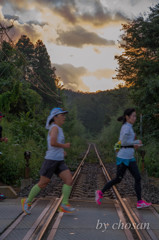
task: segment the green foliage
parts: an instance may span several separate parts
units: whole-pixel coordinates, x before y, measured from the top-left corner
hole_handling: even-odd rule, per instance
[[[19,118],[12,121],[12,124],[10,128],[10,132],[11,130],[14,137],[13,139],[15,143],[22,144],[27,141],[27,140],[32,139],[37,142],[37,145],[42,148],[43,146],[43,140],[45,137],[45,132],[44,126],[41,126],[39,117],[33,118],[35,119],[30,118],[29,112],[26,114],[21,113]]]
[[[116,56],[118,63],[117,75],[116,78],[125,82],[125,85],[129,87],[129,92],[134,104],[136,105],[138,113],[143,113],[143,142],[145,146],[146,154],[145,158],[146,160],[146,166],[149,174],[155,176],[159,176],[158,153],[159,125],[159,47],[158,43],[159,39],[159,4],[155,5],[157,6],[150,8],[150,13],[143,17],[141,16],[132,21],[127,24],[122,25],[124,31],[120,45],[124,50],[121,56]],[[139,121],[136,126],[140,127],[139,126]]]
[[[21,113],[19,117],[14,116],[10,114],[7,115],[7,119],[3,119],[2,126],[4,131],[3,135],[8,137],[9,141],[8,143],[1,143],[0,149],[3,154],[0,159],[0,180],[8,184],[14,184],[19,183],[20,179],[24,178],[25,165],[24,154],[25,151],[30,151],[31,153],[30,165],[31,173],[31,177],[35,179],[39,178],[39,170],[44,159],[46,148],[47,147],[46,143],[47,131],[45,128],[45,123],[48,112],[49,111],[45,109],[43,118],[40,114],[33,118],[30,117],[29,113]],[[68,118],[66,122],[64,127],[64,131],[66,139],[66,142],[71,142],[71,148],[66,151],[68,155],[66,161],[70,167],[77,166],[77,159],[81,153],[86,150],[86,144],[84,134],[84,129],[82,125],[78,124],[76,119],[70,114],[70,119]]]
[[[158,44],[159,18],[159,3],[156,6],[150,9],[151,11],[146,18],[141,16],[129,23],[123,25],[124,34],[122,36],[121,46],[124,50],[123,54],[119,56],[116,56],[119,65],[118,72],[116,78],[120,80],[124,80],[126,85],[130,87],[130,95],[133,100],[134,104],[138,107],[139,112],[143,114],[143,130],[144,136],[146,140],[152,135],[158,138],[159,134],[159,120],[156,116],[159,111],[159,70],[159,48]]]
[[[18,115],[21,112],[25,112],[31,111],[33,115],[35,111],[36,106],[38,110],[38,106],[41,102],[41,99],[37,92],[34,91],[30,89],[30,85],[22,80],[23,72],[20,68],[24,69],[25,65],[24,61],[22,57],[18,55],[18,53],[9,43],[3,42],[2,47],[2,49],[0,49],[0,54],[2,57],[0,63],[0,69],[3,68],[1,75],[0,82],[0,107],[1,111],[8,112]]]
[[[104,157],[107,162],[111,162],[114,161],[115,157],[114,145],[118,140],[120,128],[114,121],[112,121],[110,126],[108,127],[104,127],[102,131],[98,141],[98,145],[100,150],[104,156]]]
[[[77,93],[70,90],[64,90],[64,92],[66,96],[66,101],[68,105],[69,108],[74,108],[72,107],[76,106],[77,112],[77,117],[81,122],[85,128],[87,132],[88,132],[94,137],[101,131],[104,126],[108,126],[110,122],[112,116],[116,115],[120,108],[125,105],[128,101],[130,101],[128,97],[128,92],[127,88],[120,88],[122,89],[117,89],[113,90],[103,91],[95,93],[83,93],[77,92]]]
[[[124,111],[120,110],[116,113],[116,115],[111,118],[110,123],[106,126],[104,126],[104,127],[100,133],[97,138],[97,145],[100,151],[103,156],[103,160],[107,161],[108,162],[112,162],[114,161],[116,156],[115,157],[114,144],[118,141],[119,137],[120,129],[122,125],[121,123],[117,121],[117,118],[123,114],[123,112]]]
[[[50,59],[50,57],[45,46],[41,40],[38,40],[35,45],[34,45],[26,35],[22,35],[20,39],[18,41],[16,45],[20,54],[25,61],[26,65],[24,69],[24,76],[23,76],[25,80],[30,82],[31,84],[31,88],[34,90],[42,97],[43,101],[42,103],[46,106],[52,107],[52,105],[56,104],[60,101],[60,97],[58,95],[58,90],[56,86],[57,81],[57,77],[55,73],[55,67],[52,67]]]
[[[150,142],[146,144],[144,148],[145,148],[146,152],[145,159],[145,166],[147,170],[149,175],[152,176],[159,178],[159,153],[158,155],[159,143],[155,141],[157,140],[156,139],[152,137]]]
[[[3,110],[8,112],[10,109],[10,100],[11,92],[8,91],[3,93],[0,95],[0,108],[2,112]]]
[[[3,136],[7,136],[9,140],[7,144],[3,142],[0,145],[0,150],[3,154],[0,158],[0,180],[8,184],[14,184],[19,183],[20,179],[24,178],[25,165],[24,154],[25,151],[31,151],[31,158],[30,163],[31,173],[31,177],[37,178],[38,172],[45,153],[46,147],[46,132],[45,128],[41,124],[40,119],[33,119],[29,118],[29,114],[22,113],[19,118],[10,114],[8,114],[1,124],[3,128]]]
[[[17,47],[19,51],[21,51],[24,55],[26,59],[26,61],[30,62],[33,61],[34,55],[34,45],[26,35],[22,35],[16,44]]]
[[[3,183],[9,184],[11,183],[16,184],[17,179],[19,178],[19,179],[23,177],[24,175],[24,168],[23,163],[24,159],[23,154],[19,145],[16,146],[16,145],[1,143],[1,150],[3,154],[1,155],[0,160],[0,181],[5,182]]]
[[[7,116],[2,120],[3,132],[3,136],[7,136],[10,142],[6,143],[0,143],[0,150],[3,154],[0,158],[0,181],[1,181],[7,184],[16,184],[20,183],[20,179],[24,178],[25,163],[24,156],[24,151],[30,151],[31,153],[30,166],[32,178],[39,178],[39,170],[44,159],[45,153],[47,147],[46,140],[47,132],[45,128],[46,119],[50,111],[53,107],[57,107],[57,97],[53,96],[53,93],[57,91],[54,79],[58,83],[55,73],[55,69],[51,65],[50,59],[45,46],[39,39],[34,47],[30,40],[27,36],[22,36],[17,43],[18,50],[12,47],[9,43],[3,42],[0,51],[0,68],[1,72],[0,85],[0,110]],[[85,130],[82,124],[77,119],[77,114],[76,110],[71,110],[68,118],[64,127],[67,142],[71,142],[72,147],[68,152],[68,164],[72,165],[76,158],[83,151],[85,151]],[[42,82],[44,82],[45,88],[41,88],[41,92],[38,87],[32,87],[37,84],[41,86]],[[46,95],[51,89],[52,95],[47,95],[52,97],[47,98]],[[60,87],[58,91],[60,94]]]
[[[73,164],[74,166],[74,161],[78,158],[80,153],[86,150],[86,131],[83,125],[77,117],[77,110],[75,105],[72,109],[66,106],[65,108],[69,110],[69,113],[67,114],[66,121],[63,127],[63,128],[65,135],[66,142],[70,142],[71,144],[71,148],[67,150],[68,157],[67,158],[67,162],[71,165]]]

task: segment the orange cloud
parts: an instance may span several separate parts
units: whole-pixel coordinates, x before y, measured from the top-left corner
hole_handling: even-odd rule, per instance
[[[115,74],[115,70],[111,69],[98,69],[98,70],[92,73],[89,73],[94,76],[98,79],[105,78],[109,78],[107,79],[113,78],[111,77]]]
[[[0,9],[0,14],[1,24],[5,27],[10,26],[12,22],[12,21],[9,20],[14,20],[14,27],[9,30],[8,34],[12,40],[17,41],[20,37],[20,36],[24,34],[29,36],[34,43],[40,36],[39,29],[37,25],[33,24],[23,23],[25,24],[20,24],[18,21],[18,19],[17,16],[15,16],[7,15],[6,18],[4,17],[2,13],[1,8]],[[16,18],[17,20],[15,20]]]
[[[19,0],[2,0],[2,4],[8,3],[11,5],[14,10],[15,11],[19,11],[24,12],[33,9],[37,9],[38,11],[42,11],[42,9],[46,7],[50,10],[52,11],[52,13],[62,18],[68,23],[72,25],[77,24],[82,24],[87,23],[91,25],[99,28],[103,26],[107,25],[111,23],[123,22],[127,21],[127,17],[125,13],[116,10],[112,11],[103,5],[100,0],[82,1],[71,0],[67,1],[59,0],[51,0],[53,1],[47,0],[36,0],[30,1],[30,0],[23,2],[25,1]]]
[[[55,66],[57,75],[61,78],[61,80],[63,83],[65,88],[74,90],[75,91],[81,90],[82,91],[89,91],[89,87],[87,85],[86,86],[82,80],[82,76],[84,76],[87,72],[87,70],[83,67],[74,67],[73,65],[69,64],[64,64],[62,65],[56,64],[53,65]]]

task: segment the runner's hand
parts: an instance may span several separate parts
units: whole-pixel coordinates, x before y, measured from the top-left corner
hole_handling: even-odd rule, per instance
[[[8,143],[6,142],[8,142],[8,138],[5,137],[4,140],[4,142]]]
[[[140,147],[139,146],[138,144],[135,144],[134,147],[136,150]]]
[[[139,144],[135,144],[134,147],[136,149],[137,149],[142,146],[143,146],[141,139],[140,141],[139,139]]]
[[[66,143],[65,146],[65,148],[70,148],[70,143]]]

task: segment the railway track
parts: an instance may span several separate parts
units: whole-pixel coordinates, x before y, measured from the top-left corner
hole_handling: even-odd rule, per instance
[[[15,240],[39,240],[44,239],[49,240],[53,239],[56,233],[58,227],[63,216],[63,213],[56,213],[61,203],[63,196],[53,199],[52,197],[40,198],[35,200],[32,205],[32,212],[35,211],[31,216],[27,216],[22,212],[18,217],[0,236],[0,240],[8,239]],[[73,186],[71,195],[70,200],[75,202],[76,200],[85,201],[89,198],[90,199],[94,200],[94,190],[99,189],[104,185],[106,181],[110,181],[111,178],[100,157],[95,144],[89,144],[89,145],[84,157],[78,167],[73,176]],[[125,230],[125,234],[127,238],[131,240],[135,239],[144,240],[154,240],[158,239],[154,233],[151,229],[139,229],[136,227],[142,224],[142,217],[137,209],[131,207],[131,202],[126,198],[122,198],[119,192],[115,186],[105,194],[105,198],[114,200],[115,207],[121,221],[125,224],[129,223],[133,228],[132,230],[128,229]],[[90,149],[95,151],[96,155],[96,160],[91,163],[85,161],[88,156]],[[15,237],[18,230],[18,226],[25,226],[29,220],[29,229],[25,230],[20,236],[20,234]],[[38,207],[42,209],[40,215],[36,218],[36,210]],[[159,218],[159,214],[151,207],[151,210],[155,216]]]
[[[119,192],[116,187],[117,186],[113,186],[112,188],[116,196],[116,198],[120,203],[120,204],[125,212],[130,222],[131,226],[134,226],[134,229],[136,234],[138,238],[138,239],[143,240],[143,239],[147,240],[147,239],[151,240],[155,240],[159,239],[157,238],[156,237],[150,229],[150,232],[147,228],[147,230],[141,230],[137,229],[137,226],[143,225],[142,224],[141,218],[136,217],[136,214],[134,214],[134,210],[133,212],[130,205],[131,204],[129,201],[129,205],[126,199],[122,199]],[[103,172],[105,175],[108,181],[112,180],[104,165],[98,153],[96,146],[94,145],[95,150],[101,166],[102,166]],[[136,213],[138,212],[136,211],[135,211]],[[154,210],[153,208],[152,211]]]

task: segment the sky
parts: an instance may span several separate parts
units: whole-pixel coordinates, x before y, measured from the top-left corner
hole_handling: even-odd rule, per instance
[[[149,11],[149,7],[155,6],[159,0],[0,0],[0,22],[6,25],[14,20],[14,30],[9,32],[10,36],[13,40],[17,41],[22,34],[26,35],[35,43],[39,38],[43,41],[47,48],[52,63],[56,68],[56,72],[65,88],[71,89],[74,91],[93,92],[106,90],[115,88],[123,82],[112,79],[115,75],[115,70],[118,66],[114,57],[121,54],[123,50],[119,46],[119,41],[122,33],[121,29],[123,24],[128,22],[128,19],[133,19]]]

